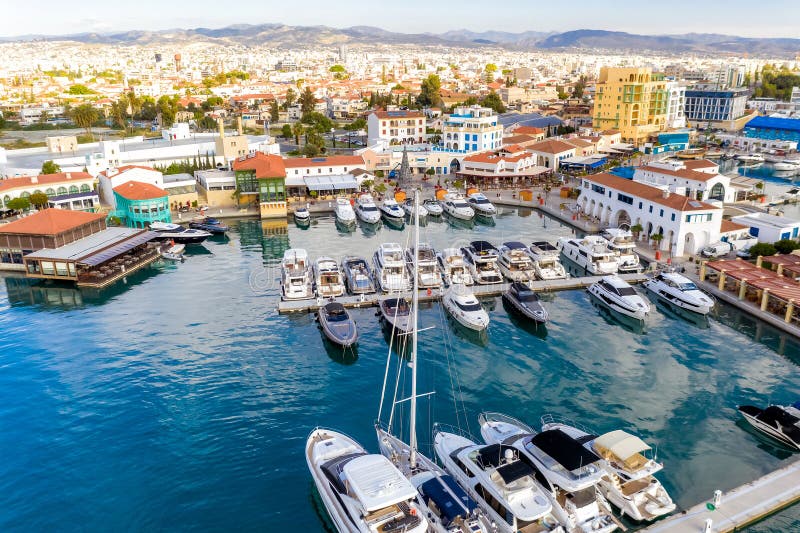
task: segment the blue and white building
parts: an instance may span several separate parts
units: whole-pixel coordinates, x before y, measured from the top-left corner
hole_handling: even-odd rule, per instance
[[[443,123],[440,147],[447,151],[461,152],[465,153],[480,152],[499,149],[502,145],[503,127],[499,122],[497,114],[490,108],[473,105],[456,107],[453,113],[449,115]]]

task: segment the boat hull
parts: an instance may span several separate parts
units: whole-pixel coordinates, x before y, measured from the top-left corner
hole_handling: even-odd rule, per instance
[[[534,310],[524,305],[515,298],[506,292],[502,296],[504,300],[510,304],[517,313],[530,320],[538,324],[544,324],[549,320],[549,316],[544,308],[539,303],[542,313],[538,315]]]

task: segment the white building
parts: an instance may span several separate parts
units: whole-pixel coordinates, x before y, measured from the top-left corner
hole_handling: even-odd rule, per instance
[[[442,128],[441,145],[446,151],[479,152],[498,149],[502,145],[503,127],[499,122],[497,114],[492,109],[476,105],[457,107],[445,120]]]
[[[0,209],[7,209],[7,203],[16,198],[28,198],[35,193],[43,193],[47,195],[49,206],[62,209],[77,210],[93,210],[99,206],[99,199],[94,187],[94,178],[86,172],[60,172],[62,173],[17,177],[0,180]]]
[[[642,237],[648,241],[653,234],[664,235],[659,248],[663,251],[668,251],[673,257],[697,253],[708,244],[719,240],[723,209],[679,194],[672,193],[665,187],[657,187],[605,173],[583,177],[578,205],[583,211],[591,216],[599,218],[601,223],[613,226],[634,225],[639,224],[643,227]]]
[[[747,151],[756,151],[779,150],[790,151],[797,150],[798,146],[797,141],[777,139],[768,139],[735,134],[716,133],[715,136],[732,148]]]
[[[757,238],[759,242],[770,243],[785,239],[796,239],[800,234],[800,221],[784,217],[758,212],[732,217],[731,221],[748,227],[750,235]]]
[[[191,133],[190,128],[188,123],[184,123],[175,123],[171,128],[162,130],[162,137],[163,139],[172,141],[177,140],[182,140],[191,138]]]
[[[668,92],[667,115],[665,125],[667,129],[678,129],[686,127],[686,118],[684,110],[685,106],[685,97],[686,87],[676,82],[668,82],[665,88]]]
[[[517,178],[533,176],[547,170],[536,165],[537,157],[518,145],[504,146],[501,150],[471,154],[463,158],[459,175],[474,178]]]
[[[636,168],[633,177],[635,181],[655,186],[667,186],[670,192],[685,196],[696,200],[707,201],[734,202],[736,198],[736,189],[731,186],[730,178],[718,173],[719,167],[716,163],[705,160],[684,161],[674,160],[664,160],[649,163],[645,166]]]
[[[99,152],[90,153],[85,156],[85,167],[88,173],[95,177],[106,170],[120,166],[120,141],[100,141],[98,144]]]
[[[370,113],[367,120],[368,142],[370,146],[378,144],[388,145],[424,143],[426,138],[426,118],[422,112],[410,110],[379,110]]]
[[[163,189],[164,187],[164,178],[161,172],[149,167],[130,165],[118,167],[105,170],[98,175],[100,197],[104,203],[116,210],[116,202],[113,189],[127,182],[132,181],[147,183]]]
[[[50,106],[45,105],[28,107],[20,109],[18,115],[20,125],[27,126],[42,122],[61,122],[65,121],[64,113],[65,109],[63,106]]]
[[[551,170],[558,170],[560,163],[564,160],[575,157],[578,149],[575,145],[556,139],[547,139],[532,145],[526,148],[536,157],[536,164]]]

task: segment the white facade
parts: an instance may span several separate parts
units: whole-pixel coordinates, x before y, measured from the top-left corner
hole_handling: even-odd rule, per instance
[[[750,235],[757,238],[759,242],[770,243],[785,239],[796,239],[800,234],[800,221],[788,218],[758,212],[745,215],[736,216],[731,218],[731,221],[748,227]]]
[[[162,130],[162,138],[166,140],[180,140],[187,139],[191,138],[191,132],[188,123],[175,123],[171,128]]]
[[[666,125],[667,129],[678,129],[686,127],[686,119],[684,111],[686,87],[681,85],[676,82],[669,82],[665,85],[668,92],[668,99]]]
[[[599,218],[601,223],[616,226],[641,224],[643,231],[640,237],[648,242],[653,234],[663,234],[660,250],[678,256],[695,254],[708,244],[719,240],[723,210],[712,205],[690,199],[668,191],[666,187],[660,188],[635,182],[609,174],[599,174],[583,178],[578,204],[583,211],[591,216]]]
[[[718,174],[718,164],[695,170],[689,169],[683,161],[669,160],[649,163],[647,166],[636,168],[633,177],[634,181],[656,186],[666,186],[670,192],[703,201],[735,202],[736,198],[736,190],[730,186],[730,177]]]
[[[560,140],[554,139],[547,139],[526,148],[536,157],[536,164],[545,168],[554,170],[558,170],[562,161],[575,157],[577,151],[577,147]]]
[[[164,178],[161,172],[151,168],[134,166],[127,166],[123,167],[109,169],[98,175],[99,182],[98,186],[101,200],[106,204],[116,209],[116,203],[113,189],[121,185],[130,181],[136,181],[150,184],[163,189],[164,187]]]
[[[85,156],[85,167],[88,173],[93,176],[97,176],[108,169],[120,166],[120,141],[100,141],[98,144],[99,152],[92,153]]]
[[[445,150],[459,152],[480,152],[499,149],[502,144],[503,126],[499,123],[497,115],[492,109],[476,105],[468,107],[464,106],[455,108],[454,112],[446,117],[442,128],[441,145]]]
[[[798,146],[797,141],[774,139],[765,139],[753,137],[749,137],[742,135],[718,133],[715,135],[722,141],[729,144],[731,147],[742,150],[751,151],[784,150],[784,151],[797,150]]]
[[[409,144],[420,144],[425,142],[426,136],[426,118],[421,112],[405,110],[389,110],[387,111],[374,111],[369,115],[367,120],[368,142],[369,146],[380,144],[386,145]]]
[[[0,208],[7,208],[8,202],[15,198],[28,197],[35,193],[43,193],[47,195],[51,205],[58,208],[80,210],[93,208],[99,201],[94,189],[94,178],[89,174],[82,172],[61,172],[63,173],[11,178],[4,180],[0,180]]]

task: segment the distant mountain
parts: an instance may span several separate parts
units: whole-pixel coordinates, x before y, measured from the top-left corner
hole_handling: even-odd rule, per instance
[[[241,24],[218,28],[173,29],[154,31],[132,31],[101,33],[82,33],[58,36],[44,35],[30,35],[0,39],[5,42],[40,40],[106,44],[147,45],[205,42],[251,46],[264,45],[279,48],[306,48],[344,44],[361,45],[388,44],[426,46],[502,47],[519,50],[595,49],[613,51],[648,51],[668,53],[732,54],[793,57],[800,52],[800,39],[788,38],[748,38],[718,34],[640,35],[613,31],[584,29],[558,33],[531,31],[517,33],[498,31],[475,32],[467,30],[455,30],[438,34],[428,33],[413,34],[394,32],[371,26],[357,26],[346,28],[333,28],[325,26],[292,26],[276,23],[254,25]]]

